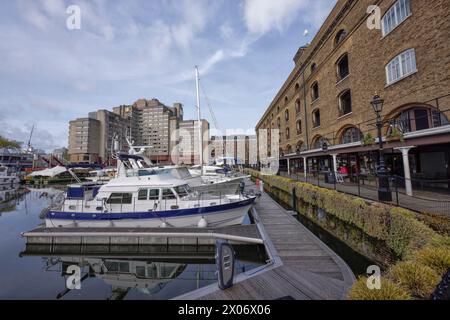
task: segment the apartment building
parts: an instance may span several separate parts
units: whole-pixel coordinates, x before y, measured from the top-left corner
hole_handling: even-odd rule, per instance
[[[128,129],[128,121],[119,115],[107,110],[100,110],[89,113],[89,118],[97,120],[100,124],[99,135],[99,154],[100,160],[104,163],[113,163],[113,159],[112,156],[115,151],[124,151],[128,150],[128,146],[126,142],[127,131]],[[118,141],[118,146],[114,145],[114,141]],[[118,150],[113,150],[117,146]]]
[[[170,151],[174,146],[171,142],[171,133],[178,128],[178,122],[183,120],[183,107],[181,103],[176,103],[171,107],[166,106],[157,99],[145,100],[147,99],[140,99],[129,106],[121,106],[113,108],[113,112],[126,119],[128,136],[130,136],[136,146],[148,146],[146,153],[152,161],[159,162],[170,162]]]
[[[99,162],[100,156],[100,121],[90,118],[79,118],[69,122],[69,142],[68,146],[69,161],[73,163],[95,163]]]
[[[294,68],[256,126],[257,130],[268,129],[268,137],[259,137],[259,150],[267,148],[269,158],[274,152],[274,147],[279,143],[275,153],[279,153],[282,167],[299,172],[326,170],[336,170],[340,167],[347,167],[350,175],[375,171],[378,155],[376,139],[375,114],[370,102],[377,93],[384,101],[382,116],[383,123],[382,136],[386,143],[384,153],[389,171],[393,174],[423,181],[433,181],[433,187],[450,188],[450,8],[449,0],[339,0],[310,44],[300,47],[294,58]],[[279,131],[279,141],[272,139],[275,129]],[[382,22],[377,26],[377,8]]]

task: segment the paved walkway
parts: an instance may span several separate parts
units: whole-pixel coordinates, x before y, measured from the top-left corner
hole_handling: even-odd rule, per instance
[[[354,275],[346,263],[297,220],[293,217],[291,212],[286,211],[269,196],[265,192],[254,206],[254,214],[259,224],[260,231],[264,238],[266,246],[271,256],[273,263],[252,275],[240,275],[236,277],[234,286],[226,290],[218,290],[217,285],[206,287],[178,298],[184,299],[229,300],[264,300],[287,299],[312,300],[327,299],[345,299],[348,290],[355,280]]]

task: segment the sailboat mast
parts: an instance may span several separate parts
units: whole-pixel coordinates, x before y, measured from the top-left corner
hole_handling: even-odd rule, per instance
[[[203,174],[203,154],[202,133],[201,115],[200,108],[200,102],[199,81],[199,71],[197,66],[195,66],[196,82],[196,88],[197,108],[198,128],[199,157],[200,161],[201,170],[201,174]]]

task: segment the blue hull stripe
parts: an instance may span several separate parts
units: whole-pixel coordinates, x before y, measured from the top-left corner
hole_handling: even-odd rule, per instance
[[[49,211],[46,215],[46,219],[69,220],[112,220],[135,219],[149,219],[172,218],[187,216],[192,215],[211,214],[243,207],[250,205],[254,202],[255,198],[251,198],[243,201],[235,202],[228,204],[207,207],[172,210],[167,211],[145,212],[114,213],[90,212],[89,213],[75,212]]]

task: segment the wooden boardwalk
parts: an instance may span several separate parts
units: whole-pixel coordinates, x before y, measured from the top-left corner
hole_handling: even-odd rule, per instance
[[[259,223],[260,231],[265,239],[267,249],[272,257],[273,263],[265,268],[260,270],[253,275],[240,275],[236,277],[234,286],[226,290],[218,290],[217,285],[204,288],[196,292],[179,297],[181,299],[228,300],[265,300],[286,299],[313,300],[322,299],[345,299],[348,290],[355,280],[353,273],[345,262],[315,236],[286,210],[264,193],[255,206],[254,214]]]

